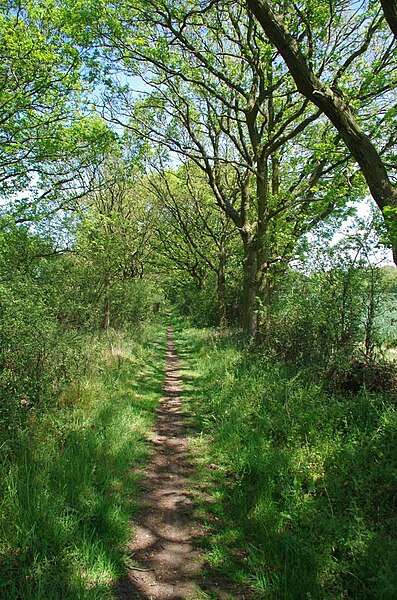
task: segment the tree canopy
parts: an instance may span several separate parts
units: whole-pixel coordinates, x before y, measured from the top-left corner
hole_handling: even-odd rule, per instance
[[[135,278],[144,270],[163,272],[166,263],[189,274],[199,287],[209,271],[219,281],[218,302],[224,305],[226,263],[237,264],[241,321],[246,332],[254,336],[267,322],[267,310],[280,278],[296,260],[310,231],[329,222],[339,222],[351,212],[351,203],[365,198],[368,188],[383,215],[383,238],[395,249],[396,208],[395,181],[396,104],[395,41],[391,31],[392,13],[376,2],[290,3],[210,1],[202,4],[143,0],[132,5],[129,1],[78,3],[67,0],[58,3],[33,1],[3,3],[2,84],[4,115],[1,146],[3,193],[7,206],[2,211],[17,222],[37,221],[60,211],[86,223],[78,237],[88,253],[91,244],[109,282],[128,268]],[[134,164],[136,182],[132,181],[127,169],[112,156]],[[225,321],[224,308],[217,307],[220,320]]]

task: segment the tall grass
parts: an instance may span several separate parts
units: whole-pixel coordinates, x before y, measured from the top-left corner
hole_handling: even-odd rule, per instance
[[[128,521],[135,504],[137,477],[133,471],[144,463],[147,451],[145,442],[154,417],[154,410],[161,395],[164,369],[164,336],[157,326],[130,337],[114,334],[93,340],[98,358],[96,367],[81,381],[76,381],[65,390],[57,405],[39,412],[26,406],[23,427],[12,437],[12,447],[3,441],[0,466],[1,496],[0,547],[0,597],[12,600],[106,599],[112,597],[111,587],[123,571],[126,558],[125,545],[129,532]]]
[[[177,343],[184,365],[187,388],[186,401],[192,413],[195,432],[192,443],[199,460],[201,479],[212,492],[213,502],[208,509],[203,505],[199,513],[208,531],[207,560],[212,566],[240,582],[253,584],[258,598],[310,598],[327,599],[344,598],[393,599],[397,597],[397,521],[396,517],[397,463],[397,417],[395,397],[363,391],[357,395],[331,395],[303,369],[297,370],[264,356],[264,352],[248,348],[231,335],[186,330],[178,332]]]

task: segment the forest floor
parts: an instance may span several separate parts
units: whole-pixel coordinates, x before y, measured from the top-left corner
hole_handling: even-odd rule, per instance
[[[186,418],[182,406],[180,365],[173,341],[173,329],[167,328],[167,357],[164,395],[157,411],[158,418],[153,430],[152,443],[152,456],[143,474],[140,499],[141,509],[134,519],[128,550],[131,557],[128,576],[122,581],[116,593],[120,600],[140,599],[155,600],[192,600],[215,598],[221,600],[253,597],[238,590],[223,578],[208,571],[199,544],[204,533],[198,521],[194,519],[195,490],[190,479],[195,469],[189,454],[188,439],[186,431]]]

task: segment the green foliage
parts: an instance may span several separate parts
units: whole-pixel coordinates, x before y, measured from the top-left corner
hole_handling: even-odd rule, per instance
[[[162,290],[157,283],[149,280],[132,280],[117,284],[113,287],[110,296],[111,309],[114,316],[112,327],[116,329],[122,329],[134,331],[142,324],[153,317],[157,309],[163,302],[163,295]]]
[[[141,285],[138,280],[142,279],[147,266],[146,259],[150,255],[153,232],[150,201],[145,196],[138,181],[131,174],[131,166],[117,155],[109,157],[97,175],[98,189],[89,194],[80,210],[79,219],[74,232],[76,241],[74,245],[76,272],[80,274],[80,292],[87,295],[88,304],[97,308],[94,322],[96,326],[113,327],[121,327],[130,323],[136,323],[145,318],[145,311],[160,300],[161,293],[149,280]]]
[[[217,206],[215,196],[204,175],[193,162],[186,161],[176,169],[159,172],[147,178],[147,187],[154,200],[156,217],[156,236],[153,242],[158,267],[164,274],[164,284],[172,301],[179,307],[184,314],[190,314],[196,324],[224,324],[227,319],[227,297],[230,286],[229,265],[238,249],[238,240],[230,219]]]
[[[391,247],[396,248],[397,246],[397,207],[386,206],[383,211],[383,215],[386,223],[387,233],[385,232],[386,241]]]
[[[199,513],[206,524],[208,538],[204,543],[208,561],[213,567],[243,583],[253,583],[258,598],[379,598],[392,599],[397,593],[397,583],[394,561],[397,551],[394,490],[397,483],[397,412],[392,397],[363,391],[357,396],[331,395],[303,369],[296,369],[244,345],[230,336],[188,330],[178,333],[178,347],[184,358],[188,382],[187,403],[197,416],[193,420],[200,434],[193,443],[201,465],[200,476],[206,488],[213,491],[213,504],[204,504]]]
[[[384,297],[384,301],[382,304],[382,308],[378,316],[376,324],[378,328],[380,336],[385,347],[391,351],[388,351],[395,355],[397,346],[397,270],[393,267],[385,267],[382,271],[383,283],[385,290]]]
[[[76,334],[63,334],[59,325],[49,311],[39,290],[32,284],[22,282],[11,287],[0,286],[0,310],[1,316],[0,339],[0,392],[2,399],[2,405],[0,411],[0,427],[16,428],[25,406],[44,406],[58,397],[64,385],[78,375],[84,367],[84,361],[80,355],[80,336]]]
[[[102,328],[103,297],[98,292],[96,280],[90,263],[72,254],[57,254],[51,241],[30,233],[26,227],[3,227],[0,238],[0,429],[16,435],[24,419],[27,407],[34,407],[43,412],[55,404],[65,386],[80,378],[95,359],[86,342],[86,334]],[[161,301],[161,295],[154,284],[131,280],[116,284],[110,296],[111,309],[115,327],[131,327],[134,331],[153,313],[153,305]]]
[[[78,48],[63,34],[60,8],[51,0],[46,1],[26,0],[20,1],[9,0],[0,3],[0,194],[2,200],[1,213],[11,214],[21,221],[38,220],[47,214],[68,206],[90,186],[90,178],[83,173],[101,162],[103,152],[114,146],[116,137],[105,122],[87,103],[88,84],[85,78],[82,57]]]
[[[277,299],[277,306],[274,306],[273,327],[271,335],[275,336],[276,346],[285,357],[295,361],[326,366],[331,360],[339,360],[344,356],[349,356],[362,338],[361,320],[363,313],[365,274],[356,267],[346,271],[335,269],[331,271],[314,273],[308,276],[289,273],[290,286],[287,277],[283,280],[284,289]]]
[[[131,278],[116,280],[109,294],[114,326],[128,328],[128,337],[111,329],[99,336],[98,331],[102,326],[103,297],[97,285],[104,254],[94,247],[90,255],[63,249],[61,232],[52,231],[52,238],[45,234],[45,227],[14,226],[9,219],[2,219],[0,234],[0,482],[1,507],[0,530],[0,575],[1,597],[34,599],[51,598],[112,598],[111,585],[122,575],[127,559],[124,546],[128,535],[128,519],[133,509],[136,479],[132,474],[132,467],[141,466],[146,455],[145,442],[162,386],[164,342],[148,343],[162,334],[155,328],[144,327],[161,298],[156,285]],[[72,246],[73,240],[69,231],[65,239]]]
[[[359,361],[370,364],[380,359],[388,336],[386,330],[392,331],[392,295],[388,292],[382,269],[374,265],[369,259],[362,238],[342,241],[330,248],[324,246],[311,250],[309,263],[304,263],[301,271],[289,270],[280,281],[272,306],[267,333],[276,351],[289,361],[305,365],[312,364],[316,370],[347,371],[350,364]]]
[[[39,256],[53,253],[53,248],[49,242],[37,236],[30,235],[25,228],[9,228],[1,232],[0,243],[0,392],[2,400],[0,410],[0,427],[16,432],[21,422],[26,406],[38,406],[43,407],[57,397],[65,383],[70,381],[81,372],[84,362],[79,360],[80,344],[80,336],[74,332],[64,333],[56,316],[56,306],[51,306],[49,301],[54,299],[54,290],[49,295],[46,258],[40,261]]]
[[[218,325],[217,303],[216,292],[216,278],[209,273],[204,281],[204,285],[199,290],[192,280],[185,278],[180,278],[176,281],[171,279],[164,285],[167,298],[178,311],[181,315],[189,317],[193,325],[199,327],[214,326]]]
[[[190,358],[192,406],[201,429],[201,459],[216,466],[208,480],[217,484],[212,510],[225,528],[209,527],[208,561],[245,582],[254,582],[260,598],[395,598],[397,585],[392,559],[396,552],[395,500],[396,412],[390,394],[372,394],[369,389],[395,386],[395,368],[380,359],[397,352],[396,277],[373,266],[368,231],[359,228],[354,241],[328,248],[315,242],[300,272],[287,268],[305,234],[332,216],[332,224],[351,211],[347,201],[363,198],[368,188],[353,168],[340,138],[321,113],[298,93],[285,65],[243,3],[187,3],[104,1],[7,0],[0,3],[0,388],[1,596],[34,600],[45,598],[110,598],[110,586],[122,571],[130,493],[135,491],[131,467],[143,464],[144,441],[161,388],[163,347],[155,342],[148,349],[146,335],[159,335],[144,328],[163,302],[163,294],[196,327],[241,323],[254,336],[257,315],[262,326],[262,350],[223,333],[188,332],[180,337],[181,350],[195,343],[196,359]],[[311,0],[305,3],[277,2],[291,32],[300,43],[311,68],[354,108],[389,169],[395,157],[394,136],[395,44],[373,0],[352,11],[344,1]],[[392,204],[383,210],[383,237],[394,244],[396,209]],[[138,73],[145,75],[145,94],[138,98],[130,89]]]

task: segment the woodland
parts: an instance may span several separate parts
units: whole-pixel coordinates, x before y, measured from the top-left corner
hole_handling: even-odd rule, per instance
[[[166,326],[172,325],[182,365],[182,387],[198,481],[213,492],[213,503],[196,508],[206,533],[202,546],[207,570],[249,591],[231,593],[230,598],[395,600],[397,588],[397,0],[0,0],[0,597],[6,600],[116,599],[116,585],[128,568],[128,520],[137,507],[139,471],[148,461],[148,439],[163,388]],[[222,598],[202,591],[198,598]]]

